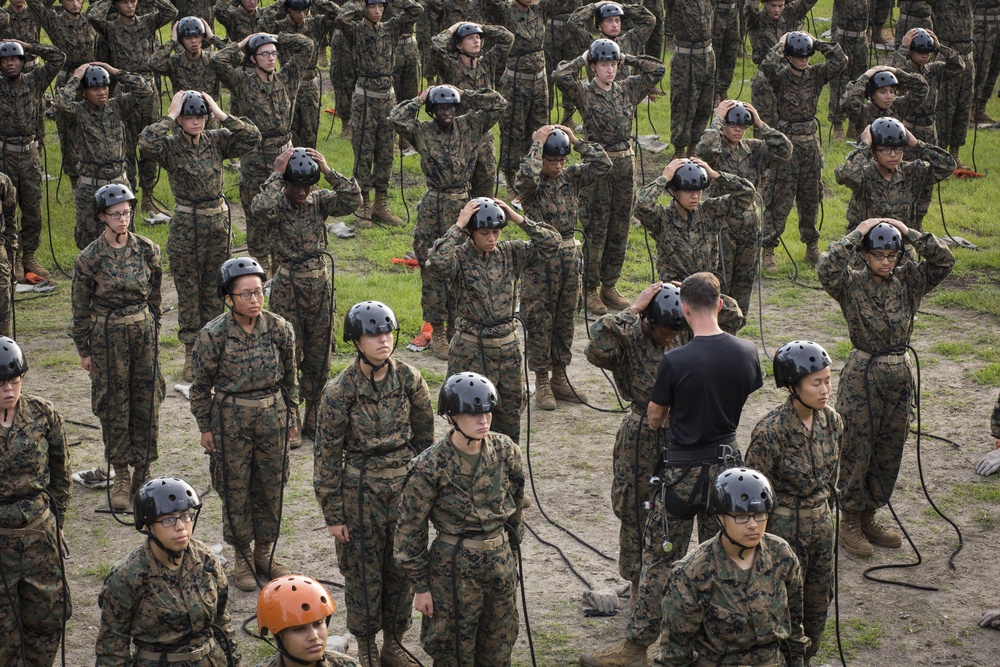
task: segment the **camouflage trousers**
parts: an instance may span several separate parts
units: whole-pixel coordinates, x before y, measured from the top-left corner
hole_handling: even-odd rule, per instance
[[[450,342],[447,376],[466,371],[481,373],[494,383],[501,403],[500,407],[492,412],[492,431],[502,433],[519,443],[521,413],[524,403],[524,378],[522,368],[523,361],[520,343],[516,336],[513,341],[496,346],[493,339],[485,338],[477,341],[475,335],[458,331]]]
[[[529,369],[536,372],[549,371],[552,366],[568,367],[572,359],[572,344],[574,336],[574,318],[579,298],[580,282],[579,253],[572,237],[567,247],[561,247],[557,254],[546,261],[537,258],[525,270],[521,279],[520,297],[526,332],[525,348]]]
[[[672,565],[687,553],[694,525],[694,517],[683,519],[673,515],[664,506],[663,497],[656,487],[645,525],[642,556],[642,565],[636,602],[629,619],[625,635],[629,640],[646,647],[655,643],[660,634],[663,619],[662,604]],[[702,483],[710,486],[715,477],[730,465],[719,462],[703,467],[699,463],[690,468],[667,468],[661,478],[676,496],[686,501],[696,495],[700,500],[700,509],[697,513],[699,542],[703,542],[718,533],[719,528],[716,519],[706,514],[707,490],[703,497],[700,488]],[[665,541],[673,546],[668,554],[664,550]],[[702,475],[703,470],[707,470],[707,475]]]
[[[270,254],[270,246],[269,233],[264,222],[251,214],[251,205],[254,197],[260,193],[263,184],[273,171],[274,161],[281,150],[264,152],[259,147],[243,156],[241,160],[240,183],[240,198],[245,217],[247,242],[247,251],[249,255],[259,260],[267,260]]]
[[[398,502],[407,477],[384,479],[365,476],[363,494],[359,476],[345,472],[343,479],[343,512],[351,539],[348,543],[335,542],[339,570],[345,579],[345,598],[347,609],[347,629],[356,636],[372,636],[384,627],[400,639],[411,624],[411,607],[414,595],[412,587],[405,574],[392,557],[396,523],[398,518]]]
[[[282,267],[277,272],[272,282],[269,309],[292,323],[295,332],[296,358],[299,375],[299,392],[306,405],[306,418],[303,424],[305,430],[315,432],[315,409],[319,402],[323,389],[330,377],[330,356],[335,343],[333,315],[335,309],[333,289],[329,270],[323,256],[294,266]],[[293,271],[308,271],[318,269],[323,271],[322,277],[314,278],[293,277],[285,274],[286,269]]]
[[[843,35],[840,28],[834,30],[832,41],[841,45],[844,54],[848,56],[848,63],[844,70],[830,82],[829,110],[828,117],[831,123],[839,125],[848,119],[846,112],[842,107],[842,98],[847,86],[867,70],[869,43],[867,33],[860,37],[851,37]],[[856,128],[856,122],[852,120],[852,125],[859,135],[862,128]],[[852,28],[850,32],[858,32]]]
[[[42,169],[38,148],[36,147],[25,153],[14,153],[3,151],[0,161],[0,171],[9,177],[16,189],[18,206],[20,213],[19,247],[20,251],[35,251],[39,248],[42,222],[41,206],[42,196]],[[10,232],[14,232],[14,221],[5,221],[11,227]],[[9,237],[16,238],[13,234],[4,234]]]
[[[801,568],[803,583],[803,623],[805,634],[812,640],[807,655],[812,656],[818,652],[825,629],[829,606],[833,598],[834,556],[834,530],[832,513],[828,512],[819,518],[802,518],[779,516],[772,512],[767,521],[767,532],[785,539],[794,549],[798,557]]]
[[[797,208],[800,239],[803,243],[819,240],[816,223],[822,192],[822,172],[823,158],[818,139],[814,136],[808,140],[793,140],[793,152],[790,160],[779,167],[772,175],[771,187],[765,197],[766,206],[763,223],[763,247],[776,248],[785,229],[786,221],[793,205]]]
[[[577,37],[567,24],[568,14],[554,17],[546,21],[545,44],[545,53],[548,93],[549,99],[554,101],[554,81],[552,74],[561,62],[574,59],[579,55],[580,50]],[[575,105],[566,96],[560,96],[561,104],[564,114],[568,114],[575,110]],[[580,76],[576,72],[575,77]]]
[[[663,53],[665,33],[669,31],[669,26],[666,25],[666,17],[664,0],[642,0],[642,5],[648,10],[653,13],[656,18],[656,24],[647,41],[645,53],[660,59],[664,59],[664,53]]]
[[[431,81],[436,75],[434,64],[434,59],[431,52],[432,39],[437,29],[435,23],[435,19],[430,11],[424,11],[416,21],[415,28],[422,78]]]
[[[620,277],[626,254],[628,237],[634,206],[635,184],[633,155],[613,158],[612,172],[581,193],[579,204],[579,212],[584,231],[584,281],[586,290],[594,290],[600,285],[615,285]]]
[[[78,174],[78,160],[76,135],[73,124],[61,114],[57,114],[55,121],[61,149],[61,169],[74,185]],[[71,73],[64,70],[57,75],[55,84],[57,88],[62,87],[69,78]]]
[[[544,70],[537,75],[519,72],[515,74],[512,70],[506,69],[500,78],[499,91],[508,102],[508,107],[503,113],[500,119],[500,167],[507,182],[508,193],[513,193],[514,176],[525,156],[529,152],[532,141],[531,136],[538,128],[548,123],[548,89]],[[511,64],[516,63],[515,57],[507,62]]]
[[[381,99],[354,93],[352,99],[352,107],[350,123],[352,148],[354,153],[353,177],[357,179],[362,193],[370,192],[373,188],[378,192],[387,192],[393,163],[393,143],[394,131],[386,119],[396,103],[392,90],[378,95],[388,94],[387,98]]]
[[[219,267],[228,259],[230,243],[229,213],[225,211],[210,215],[180,212],[175,211],[170,222],[166,247],[169,258],[170,268],[178,298],[178,339],[185,345],[193,344],[203,326],[223,312],[223,301],[217,292]],[[189,205],[215,207],[214,203]]]
[[[11,337],[13,332],[12,329],[13,324],[12,319],[12,296],[11,292],[12,284],[12,274],[11,265],[8,259],[6,250],[0,248],[0,335]]]
[[[720,99],[727,99],[729,88],[733,81],[738,54],[742,41],[740,10],[734,4],[733,9],[723,9],[717,5],[714,21],[712,41],[715,58],[716,77],[715,86],[715,95]]]
[[[125,156],[130,166],[129,173],[129,179],[134,192],[137,186],[143,190],[152,193],[157,180],[159,167],[157,162],[145,156],[143,152],[138,150],[138,139],[140,134],[144,128],[152,124],[161,117],[160,100],[159,95],[155,94],[152,98],[145,103],[138,106],[135,114],[131,115],[125,124],[125,133],[126,139]],[[152,86],[154,93],[158,91],[155,78],[150,75],[145,75],[147,82]]]
[[[763,73],[758,69],[751,81],[751,96],[752,104],[757,111],[762,121],[772,127],[776,126],[777,120],[777,109],[776,100],[773,89]]]
[[[707,53],[687,54],[674,53],[670,62],[670,84],[671,143],[676,147],[692,147],[696,144],[712,115],[714,98],[716,87],[716,66],[715,55],[710,42],[689,42],[677,41],[678,48],[698,49],[710,49]]]
[[[421,267],[421,304],[424,321],[432,324],[436,324],[454,320],[454,314],[446,280],[425,269],[428,254],[436,240],[443,237],[449,228],[454,225],[462,209],[467,202],[467,198],[453,199],[435,190],[428,189],[422,197],[417,206],[417,216],[413,233],[414,237],[413,242],[414,253]]]
[[[973,95],[976,76],[976,69],[974,61],[968,60],[964,71],[953,76],[945,78],[940,87],[936,109],[937,130],[940,146],[947,148],[963,146],[966,142],[970,117],[973,107]]]
[[[494,136],[492,130],[486,132],[477,154],[473,174],[470,180],[470,197],[493,197],[496,188],[497,178],[497,162]]]
[[[159,410],[165,394],[165,380],[157,367],[156,354],[156,329],[152,315],[147,312],[145,320],[128,324],[108,324],[105,329],[105,318],[99,317],[95,320],[90,342],[92,353],[92,412],[100,420],[105,447],[105,459],[116,467],[131,465],[138,468],[158,458],[158,422]],[[121,315],[112,312],[111,319]]]
[[[282,500],[283,487],[288,477],[286,438],[288,419],[295,419],[287,414],[284,398],[279,394],[276,403],[265,408],[236,405],[230,396],[220,397],[217,393],[212,416],[212,431],[217,451],[209,456],[212,485],[223,501],[223,534],[226,544],[246,546],[253,541],[260,543],[274,543],[279,535],[278,513]],[[270,397],[275,390],[240,397],[250,399]]]
[[[893,6],[893,0],[873,0],[869,6],[869,17],[870,25],[876,30],[880,31],[890,16]]]
[[[911,219],[903,222],[910,228],[922,230],[922,221],[926,216],[933,201],[935,188],[939,185],[929,181],[919,195],[916,202],[911,210]],[[937,145],[937,138],[936,127],[931,120],[931,124],[924,126],[914,126],[908,130],[919,140],[932,145]],[[908,147],[904,151],[904,160],[911,160],[920,159],[914,150]],[[848,226],[852,229],[857,225],[851,226],[849,222]]]
[[[665,430],[652,431],[648,426],[643,406],[643,412],[632,407],[622,420],[617,432],[613,452],[613,475],[611,497],[613,510],[621,523],[619,537],[619,573],[622,578],[634,582],[639,580],[642,566],[643,538],[642,531],[647,522],[648,513],[643,504],[651,498],[653,487],[650,481],[661,459]]]
[[[411,35],[402,37],[397,44],[395,51],[395,67],[393,73],[395,95],[397,100],[405,101],[417,97],[419,89],[418,72],[419,54],[415,37]]]
[[[752,206],[738,219],[732,220],[723,228],[721,249],[724,263],[725,292],[735,300],[743,313],[747,314],[754,285],[757,279],[759,266],[761,227],[761,221],[756,206]]]
[[[982,10],[978,10],[974,15],[975,19],[973,36],[974,40],[975,66],[976,71],[975,80],[975,90],[976,104],[985,105],[990,98],[995,87],[1000,70],[1000,22],[995,14],[987,15],[981,14]]]
[[[924,17],[916,17],[912,15],[904,13],[904,7],[900,6],[899,18],[895,22],[895,31],[894,35],[896,44],[901,44],[902,38],[910,29],[917,28],[923,28],[927,30],[933,30],[933,23],[930,16]]]
[[[74,240],[78,249],[82,250],[98,237],[103,229],[103,224],[96,217],[94,198],[96,191],[106,183],[99,185],[84,182],[78,178],[75,196],[76,223],[74,230]],[[109,181],[116,184],[128,185],[128,179],[122,175]],[[81,179],[90,178],[85,176]]]
[[[429,580],[434,607],[434,617],[422,617],[421,645],[432,658],[435,667],[448,667],[466,664],[481,667],[505,667],[511,664],[511,655],[519,630],[519,615],[517,605],[517,581],[516,560],[508,544],[489,550],[476,550],[449,545],[436,539],[431,548]],[[456,632],[460,656],[456,655]]]
[[[349,126],[351,115],[351,103],[355,79],[352,56],[349,42],[340,29],[336,29],[333,34],[330,45],[331,51],[329,75],[334,92],[336,114],[345,126]]]
[[[858,513],[883,507],[892,493],[898,476],[903,451],[909,428],[913,379],[910,363],[872,362],[867,374],[868,390],[866,391],[866,367],[870,361],[860,358],[855,349],[849,356],[840,376],[836,406],[844,421],[844,435],[840,453],[840,474],[837,489],[842,511]]]
[[[63,586],[57,544],[57,530],[55,516],[50,516],[36,528],[43,533],[19,537],[0,536],[0,555],[2,559],[4,582],[10,593],[0,596],[0,631],[6,639],[0,645],[0,665],[20,665],[21,650],[18,623],[24,636],[26,667],[52,667],[58,654],[62,632],[63,606],[65,600],[67,621],[72,614],[70,592]]]
[[[301,81],[295,102],[295,107],[290,130],[295,138],[295,146],[315,148],[318,140],[321,100],[322,95],[319,84],[319,75],[315,78]]]

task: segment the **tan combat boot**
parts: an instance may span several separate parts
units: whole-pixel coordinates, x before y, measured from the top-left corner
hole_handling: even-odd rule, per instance
[[[833,126],[833,133],[832,137],[834,141],[838,141],[841,142],[845,141],[845,137],[843,127],[841,123],[838,123]]]
[[[183,381],[187,383],[193,383],[192,359],[193,343],[185,343],[185,359],[182,374]]]
[[[775,254],[775,249],[771,247],[762,247],[762,262],[764,271],[772,272],[777,271],[778,268],[776,263]]]
[[[842,512],[838,534],[839,543],[851,554],[860,557],[871,557],[874,552],[871,544],[862,532],[860,524],[860,515],[856,513],[846,512]]]
[[[438,359],[447,361],[449,358],[449,344],[447,335],[445,322],[432,324],[432,333],[430,345],[433,355]]]
[[[603,315],[608,312],[606,307],[594,289],[586,293],[585,304],[586,309],[589,315]]]
[[[805,262],[811,265],[815,265],[817,263],[820,254],[817,241],[808,241],[806,245],[806,250],[804,258]]]
[[[949,150],[950,155],[952,156],[956,163],[956,169],[967,169],[967,166],[962,161],[959,155],[959,147],[953,145]]]
[[[587,395],[581,390],[571,386],[566,375],[565,367],[559,366],[553,366],[552,375],[550,385],[554,397],[559,400],[572,403],[582,403],[588,400]]]
[[[36,261],[34,250],[24,250],[21,262],[23,272],[31,272],[43,278],[47,278],[51,275],[48,270]]]
[[[974,125],[978,123],[993,123],[997,120],[991,117],[990,117],[986,111],[986,102],[977,103],[970,125]]]
[[[350,141],[352,137],[352,133],[350,128],[350,124],[348,120],[342,118],[342,128],[340,136],[342,140]]]
[[[400,643],[389,629],[383,629],[383,643],[380,656],[381,667],[419,667],[419,664],[409,657],[403,650]]]
[[[360,636],[356,636],[356,640],[358,645],[358,662],[361,667],[380,667],[380,655],[375,634],[367,637]]]
[[[293,435],[288,436],[288,448],[293,450],[302,447],[302,439],[301,428],[296,428]],[[297,417],[297,407],[296,410],[296,421],[300,423]]]
[[[356,225],[359,228],[371,228],[373,224],[372,221],[372,211],[370,203],[370,193],[362,191],[361,195],[362,199],[362,203],[355,212],[357,218]]]
[[[585,667],[647,667],[647,648],[628,640],[623,640],[613,647],[591,653],[585,654],[580,658],[580,666]]]
[[[535,401],[539,408],[546,410],[556,410],[556,401],[549,383],[549,375],[547,371],[539,371],[535,373]]]
[[[253,556],[254,567],[256,572],[271,579],[291,575],[290,569],[279,561],[276,557],[272,559],[271,554],[273,543],[268,543],[260,541],[256,541],[254,545]]]
[[[602,285],[600,292],[600,299],[608,308],[616,312],[619,312],[630,307],[631,303],[622,296],[618,291],[615,285]]]
[[[111,509],[115,511],[126,511],[130,509],[131,505],[131,477],[127,464],[119,466],[114,466],[116,474],[113,483],[111,495]]]
[[[248,563],[247,559],[252,558],[250,544],[235,548],[234,553],[233,585],[240,590],[246,592],[256,591],[258,584],[252,563]]]
[[[21,258],[20,256],[15,254],[13,262],[13,275],[17,283],[25,284],[25,274]]]
[[[387,206],[387,193],[383,192],[376,192],[373,206],[371,212],[372,219],[382,222],[384,224],[392,226],[401,226],[405,224],[404,220],[392,213]]]
[[[862,533],[868,540],[872,544],[885,548],[896,549],[901,547],[902,541],[902,536],[893,530],[883,525],[875,519],[875,510],[868,510],[860,514],[860,528]]]

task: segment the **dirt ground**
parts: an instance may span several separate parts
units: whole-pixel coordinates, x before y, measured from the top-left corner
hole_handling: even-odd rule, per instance
[[[978,386],[969,375],[982,362],[957,362],[930,351],[937,342],[992,340],[996,319],[930,306],[919,316],[913,341],[922,361],[923,429],[956,441],[959,447],[924,438],[921,458],[928,491],[962,530],[965,542],[953,572],[946,562],[957,543],[954,531],[931,511],[918,479],[915,437],[910,438],[894,503],[924,560],[918,568],[882,573],[889,577],[939,587],[935,593],[864,581],[862,571],[868,564],[840,552],[840,629],[849,665],[998,665],[997,634],[975,626],[983,609],[1000,606],[996,527],[1000,512],[997,482],[976,476],[973,463],[992,445],[987,425],[997,389]],[[530,459],[538,498],[549,515],[613,558],[617,553],[618,525],[610,506],[611,450],[620,415],[597,412],[582,406],[561,404],[555,412],[531,411],[530,444],[521,442]],[[627,616],[585,620],[579,601],[584,588],[552,549],[527,536],[523,549],[525,591],[537,665],[572,665],[581,652],[616,642],[622,635]],[[104,494],[74,485],[66,532],[73,555],[67,563],[74,609],[67,636],[67,665],[92,664],[99,619],[97,596],[109,567],[142,541],[134,528],[117,525],[111,516],[95,511],[108,506]],[[312,488],[312,448],[310,443],[291,454],[291,479],[285,493],[283,530],[277,554],[297,572],[343,582]],[[835,353],[835,371],[841,368],[846,330],[836,305],[822,292],[793,286],[783,279],[764,280],[764,330],[769,354],[788,339],[813,338]],[[208,461],[198,443],[197,429],[185,399],[171,388],[181,372],[182,350],[176,344],[161,351],[169,393],[161,409],[159,456],[152,473],[183,476],[200,490],[209,488]],[[60,323],[32,338],[31,350],[55,361],[36,365],[24,389],[52,400],[68,420],[97,424],[89,409],[89,382]],[[620,584],[616,563],[604,560],[546,522],[533,502],[524,517],[543,538],[560,546],[579,571],[596,588]],[[587,334],[581,321],[577,327],[571,378],[598,406],[616,407],[609,384],[582,356]],[[74,471],[104,464],[99,431],[68,424]],[[763,389],[751,397],[743,416],[738,439],[744,450],[757,420],[784,398],[768,379]],[[218,495],[208,492],[195,536],[211,545],[222,543]],[[252,616],[257,596],[231,588],[230,611],[238,623]],[[446,365],[428,355],[408,352],[400,345],[399,358],[441,376]],[[870,564],[914,563],[913,550],[894,552],[878,549]],[[268,651],[262,643],[240,632],[245,663],[251,665]],[[523,614],[514,664],[531,665]],[[832,620],[819,663],[837,664]],[[429,666],[418,644],[419,615],[405,643]],[[331,633],[344,633],[344,609],[340,607],[331,626]],[[176,298],[171,283],[163,291],[167,307]],[[164,330],[176,325],[176,311],[165,315]],[[750,316],[751,333],[759,324],[756,312]],[[445,422],[437,421],[438,435],[445,434]],[[339,607],[344,592],[333,590]]]

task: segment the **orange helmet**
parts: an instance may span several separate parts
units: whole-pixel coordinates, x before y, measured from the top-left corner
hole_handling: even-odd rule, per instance
[[[257,618],[259,634],[264,635],[268,632],[276,635],[284,629],[306,624],[329,617],[335,612],[336,606],[331,596],[321,584],[311,578],[301,575],[290,575],[270,581],[260,592],[257,604]]]

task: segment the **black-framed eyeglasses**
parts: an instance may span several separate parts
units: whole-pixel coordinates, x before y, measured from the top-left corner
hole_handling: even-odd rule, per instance
[[[901,147],[880,147],[877,149],[877,153],[884,156],[901,155],[905,150]]]
[[[155,520],[154,523],[158,523],[167,528],[174,527],[177,523],[179,521],[185,524],[191,524],[196,518],[198,513],[187,512],[182,513],[181,515],[169,516],[162,519]]]
[[[262,51],[264,52],[259,52],[255,55],[258,57],[268,58],[268,59],[277,57],[277,51]]]
[[[568,157],[562,156],[544,156],[543,159],[546,163],[553,165],[565,165],[568,161]]]
[[[737,525],[743,525],[748,523],[752,517],[756,523],[763,523],[767,521],[769,516],[769,512],[757,512],[759,513],[747,514],[729,514],[729,515]]]
[[[111,213],[103,213],[114,221],[121,221],[131,219],[132,215],[132,210],[119,212]]]
[[[869,252],[869,256],[876,262],[896,262],[899,257],[899,252],[894,252],[885,254],[873,252]]]
[[[244,291],[234,295],[243,301],[249,301],[253,298],[255,298],[259,301],[263,300],[264,293],[262,289],[259,289],[255,291]]]

